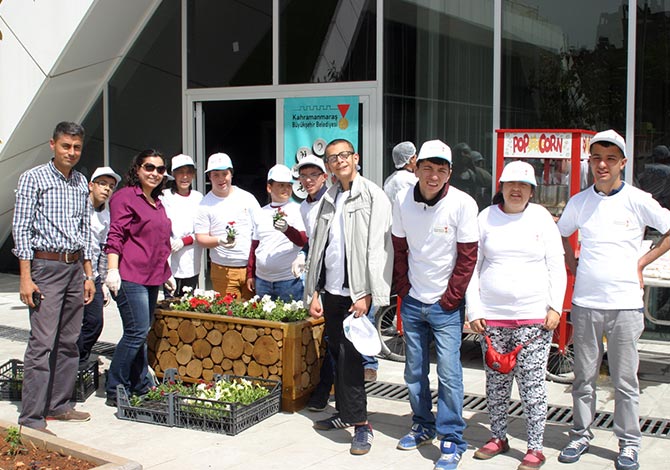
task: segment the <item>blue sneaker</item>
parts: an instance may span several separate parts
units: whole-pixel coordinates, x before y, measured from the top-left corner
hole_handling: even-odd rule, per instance
[[[621,448],[618,456],[615,462],[615,466],[616,470],[638,470],[640,466],[638,460],[638,448],[631,446],[627,446],[622,448]]]
[[[402,450],[413,450],[423,445],[432,443],[432,442],[436,435],[435,431],[424,427],[419,423],[413,425],[409,433],[400,439],[397,445],[397,449]]]
[[[587,452],[589,448],[589,444],[581,440],[574,440],[569,442],[567,446],[562,449],[558,457],[558,461],[562,463],[575,463],[580,459],[581,455]]]
[[[449,441],[441,441],[440,447],[441,451],[441,457],[437,461],[434,466],[434,470],[456,470],[460,462],[461,456],[456,445]]]
[[[350,449],[350,453],[354,455],[365,455],[370,451],[373,441],[373,432],[371,427],[368,423],[364,425],[356,425]]]

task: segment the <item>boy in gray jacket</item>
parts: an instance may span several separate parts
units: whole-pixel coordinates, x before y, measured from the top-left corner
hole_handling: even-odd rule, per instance
[[[355,426],[351,449],[352,454],[360,456],[369,452],[374,437],[367,419],[367,404],[361,355],[344,335],[342,321],[353,312],[356,317],[366,315],[372,304],[379,307],[388,305],[393,261],[391,234],[391,209],[390,202],[381,188],[357,173],[359,157],[348,140],[336,139],[326,146],[325,159],[329,170],[337,177],[337,182],[325,194],[317,216],[316,226],[311,241],[305,281],[305,302],[309,304],[310,316],[317,318],[325,315],[325,325],[329,349],[336,364],[335,395],[339,414],[315,423],[315,429],[326,430]]]

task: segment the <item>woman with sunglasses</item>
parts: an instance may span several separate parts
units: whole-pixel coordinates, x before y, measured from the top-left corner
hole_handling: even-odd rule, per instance
[[[123,335],[116,347],[109,371],[106,388],[107,398],[106,405],[116,406],[117,385],[123,385],[130,395],[141,395],[146,393],[152,385],[147,377],[148,365],[146,347],[146,338],[151,325],[152,314],[157,302],[159,289],[171,276],[168,260],[171,250],[170,240],[171,223],[159,198],[163,187],[166,168],[162,154],[155,150],[144,150],[137,155],[125,178],[125,187],[115,192],[109,201],[111,222],[107,240],[108,268],[106,284],[114,296],[122,318]]]
[[[507,413],[513,381],[516,377],[527,426],[527,452],[517,470],[532,470],[544,465],[543,440],[547,409],[545,375],[552,334],[559,322],[567,280],[561,237],[551,214],[541,205],[528,203],[537,185],[534,168],[526,162],[514,161],[505,165],[500,178],[500,191],[493,197],[493,204],[479,213],[479,254],[476,268],[466,295],[471,330],[487,335],[495,351],[505,355],[520,345],[525,345],[518,351],[516,366],[507,374],[494,369],[497,365],[485,363],[487,401],[491,426],[491,439],[474,453],[476,459],[487,460],[510,449],[507,437]],[[484,336],[481,343],[485,355],[488,346]]]

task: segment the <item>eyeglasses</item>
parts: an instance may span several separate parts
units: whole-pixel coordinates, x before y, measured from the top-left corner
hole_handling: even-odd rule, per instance
[[[300,174],[298,177],[299,180],[303,181],[307,180],[311,180],[313,181],[320,177],[323,173],[314,173],[310,174]]]
[[[350,156],[354,154],[356,152],[350,151],[343,151],[339,153],[327,156],[327,162],[330,164],[336,163],[339,160],[347,160]]]
[[[161,175],[165,174],[166,170],[167,170],[166,166],[163,165],[157,166],[153,164],[149,163],[145,163],[140,166],[144,169],[144,170],[150,173],[156,171]]]
[[[95,181],[95,183],[103,189],[109,188],[110,190],[114,190],[116,186],[116,184],[112,183],[108,183],[104,181]]]

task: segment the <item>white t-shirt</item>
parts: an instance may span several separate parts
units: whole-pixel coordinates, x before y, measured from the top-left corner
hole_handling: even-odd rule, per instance
[[[664,234],[670,230],[670,211],[661,207],[649,194],[626,183],[621,190],[612,196],[604,196],[597,193],[592,185],[570,199],[558,223],[558,227],[562,236],[567,237],[579,229],[581,237],[581,248],[572,303],[585,308],[627,310],[643,308],[643,290],[640,288],[637,269],[641,246],[646,225],[652,227]]]
[[[456,263],[457,251],[457,243],[468,243],[477,242],[479,238],[477,220],[478,207],[473,198],[451,185],[445,197],[432,206],[414,200],[414,192],[412,187],[401,190],[393,204],[392,235],[406,238],[409,250],[408,259],[409,270],[408,275],[411,286],[409,295],[426,304],[435,304],[447,289],[449,280]]]
[[[316,220],[319,209],[319,205],[321,201],[321,197],[319,200],[310,202],[306,199],[301,202],[300,207],[300,212],[303,219],[304,224],[306,232],[308,239],[311,239],[315,229],[316,225]]]
[[[383,187],[384,191],[392,203],[399,192],[405,188],[412,187],[416,184],[418,180],[414,173],[403,169],[394,171],[384,182]]]
[[[202,249],[195,240],[194,231],[194,225],[199,205],[203,198],[202,194],[195,190],[191,190],[188,196],[183,196],[173,192],[169,189],[165,189],[160,197],[172,226],[171,238],[180,239],[186,236],[192,235],[194,239],[193,244],[184,247],[176,253],[171,253],[169,262],[173,276],[179,279],[190,278],[200,273],[202,253]]]
[[[222,198],[215,195],[210,191],[202,200],[199,207],[194,229],[196,234],[206,234],[218,237],[226,237],[226,227],[232,222],[237,233],[235,246],[231,248],[225,248],[220,245],[210,250],[211,261],[219,265],[230,267],[247,267],[249,253],[251,245],[252,225],[252,211],[260,208],[259,204],[252,194],[234,185],[228,197]]]
[[[305,231],[299,204],[289,201],[283,205],[269,204],[252,212],[253,226],[253,239],[258,240],[259,244],[255,251],[256,261],[256,276],[266,281],[274,282],[294,279],[291,268],[292,263],[302,248],[290,241],[285,234],[274,228],[273,217],[279,206],[286,215],[285,219],[289,225],[299,231]]]
[[[525,320],[544,319],[549,307],[561,313],[567,280],[561,236],[551,215],[544,207],[531,202],[522,213],[507,214],[497,205],[488,206],[478,215],[479,231],[479,253],[477,267],[468,290],[468,318],[472,320],[482,318],[493,320]],[[470,288],[478,285],[479,300],[469,294],[477,295]],[[477,300],[482,302],[477,309]]]
[[[107,256],[102,253],[102,247],[106,242],[108,232],[110,225],[110,213],[108,207],[105,205],[101,211],[92,210],[90,223],[92,236],[92,272],[94,277],[98,277],[100,273],[98,268],[100,256]]]
[[[344,223],[344,213],[343,209],[345,201],[349,198],[350,191],[343,191],[337,195],[335,211],[329,232],[328,244],[325,251],[325,256],[324,260],[326,272],[325,283],[324,289],[332,295],[350,296],[349,287],[343,287],[345,276],[345,246]]]

